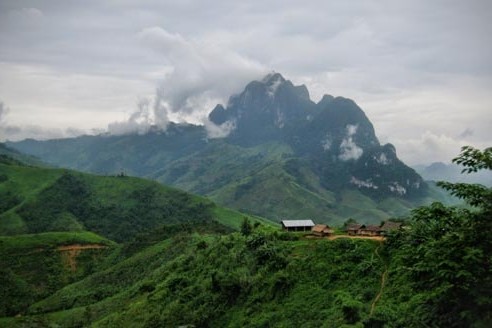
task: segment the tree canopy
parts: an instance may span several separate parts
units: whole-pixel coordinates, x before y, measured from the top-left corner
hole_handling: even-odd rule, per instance
[[[445,207],[440,202],[414,210],[410,219],[410,229],[396,233],[390,236],[386,244],[387,250],[391,258],[393,270],[389,295],[391,299],[409,298],[398,305],[400,309],[395,326],[418,327],[428,326],[435,327],[441,326],[458,327],[487,327],[492,323],[492,238],[491,201],[492,189],[476,184],[439,182],[439,185],[472,206],[468,208]],[[452,161],[464,166],[463,173],[472,173],[484,169],[492,170],[492,148],[488,148],[483,151],[468,146],[462,148],[462,153]]]

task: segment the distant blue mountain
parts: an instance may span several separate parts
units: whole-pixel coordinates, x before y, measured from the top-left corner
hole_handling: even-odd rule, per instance
[[[465,173],[461,173],[462,167],[455,164],[447,164],[440,162],[435,162],[429,165],[417,165],[413,167],[425,180],[432,181],[445,181],[454,182],[475,183],[482,184],[489,187],[492,187],[492,173],[489,171],[481,171],[474,173],[469,174]]]

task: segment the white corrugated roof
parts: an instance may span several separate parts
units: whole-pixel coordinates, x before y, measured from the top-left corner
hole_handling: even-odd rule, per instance
[[[286,227],[311,227],[315,225],[313,221],[311,220],[282,220],[281,223]]]

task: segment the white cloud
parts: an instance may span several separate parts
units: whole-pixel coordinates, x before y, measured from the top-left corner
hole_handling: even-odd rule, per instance
[[[75,127],[82,131],[106,128],[110,122],[130,123],[136,99],[144,97],[159,105],[156,112],[151,107],[152,121],[162,126],[169,120],[201,123],[217,102],[224,102],[230,94],[241,90],[244,84],[270,70],[278,71],[297,84],[305,83],[316,101],[325,93],[352,98],[360,105],[374,125],[379,139],[395,144],[401,158],[416,158],[421,152],[406,154],[410,140],[419,141],[426,131],[436,136],[445,136],[475,145],[491,144],[492,119],[488,119],[492,105],[492,45],[489,41],[492,27],[492,4],[489,0],[451,1],[352,1],[348,2],[275,0],[236,2],[221,0],[199,1],[171,1],[73,2],[54,0],[33,2],[19,1],[0,1],[0,97],[12,109],[8,117],[9,125],[17,127],[32,125],[50,129]],[[474,132],[457,137],[468,128]]]
[[[375,156],[374,158],[378,164],[386,165],[390,164],[390,160],[387,157],[385,153],[382,153],[378,155],[380,156]]]
[[[321,145],[324,151],[327,151],[331,149],[332,144],[332,140],[331,135],[327,134],[323,140],[321,141]]]
[[[342,141],[340,145],[340,153],[338,157],[341,161],[355,160],[359,159],[363,152],[362,148],[358,147],[354,141],[352,137],[357,133],[358,125],[350,125],[350,124],[346,126],[346,132],[347,132],[346,136]]]
[[[143,134],[149,131],[152,126],[158,124],[163,129],[165,129],[168,123],[167,116],[163,117],[161,112],[157,108],[161,105],[155,104],[151,107],[151,103],[149,99],[145,98],[141,98],[137,104],[137,110],[131,114],[127,120],[113,122],[108,125],[108,132],[114,135],[121,135],[133,133]],[[160,116],[156,116],[156,112],[158,112]]]
[[[277,90],[280,85],[281,85],[282,81],[280,77],[278,77],[277,80],[276,80],[269,86],[267,90],[267,94],[272,98],[274,97]]]
[[[423,134],[416,138],[404,139],[395,139],[393,143],[394,143],[398,150],[399,157],[406,163],[410,165],[423,164],[429,164],[433,162],[439,161],[447,163],[449,162],[460,153],[461,147],[465,145],[473,145],[481,149],[491,146],[490,144],[479,142],[473,142],[469,140],[458,139],[449,135],[441,134],[435,134],[429,131],[425,131]]]
[[[168,105],[167,110],[188,115],[192,113],[202,114],[213,109],[201,106],[196,100],[204,96],[208,98],[225,99],[230,95],[241,90],[246,83],[261,76],[267,70],[262,65],[227,48],[212,44],[207,40],[201,41],[189,40],[176,33],[171,33],[160,27],[150,27],[142,30],[138,35],[142,42],[162,56],[163,61],[172,68],[171,72],[162,78],[158,88],[157,94],[160,99],[164,99]]]
[[[230,134],[235,128],[235,122],[233,121],[227,121],[220,125],[217,125],[213,123],[208,120],[207,120],[203,122],[207,132],[207,136],[211,139],[218,138],[223,138]]]

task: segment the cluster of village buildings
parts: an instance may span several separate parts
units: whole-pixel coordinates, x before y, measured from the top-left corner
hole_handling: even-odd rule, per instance
[[[402,223],[387,221],[382,225],[369,225],[354,223],[348,224],[345,230],[348,235],[355,236],[381,236],[392,230],[397,230],[402,227]],[[302,231],[306,232],[310,231],[313,235],[322,237],[334,234],[334,229],[324,224],[316,224],[311,220],[281,220],[282,230],[295,232]]]

